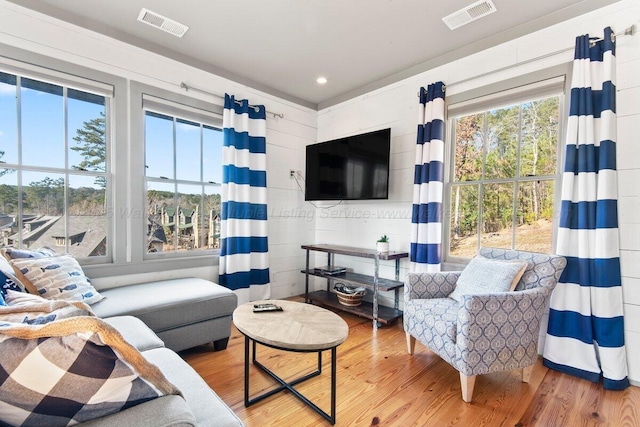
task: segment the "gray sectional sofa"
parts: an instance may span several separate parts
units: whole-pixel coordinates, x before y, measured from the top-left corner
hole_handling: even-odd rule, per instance
[[[237,305],[237,296],[228,289],[206,280],[198,278],[183,278],[130,285],[99,291],[107,298],[91,306],[94,313],[118,330],[128,342],[138,349],[148,361],[158,366],[167,379],[182,391],[184,399],[174,395],[165,396],[127,409],[112,415],[81,424],[88,426],[213,426],[217,427],[243,426],[242,422],[195,371],[174,352],[184,349],[213,342],[215,351],[225,349],[231,332],[232,314]]]
[[[243,426],[243,424],[230,408],[225,404],[196,372],[173,351],[165,347],[161,339],[138,318],[131,316],[118,316],[103,319],[121,333],[126,341],[136,347],[147,360],[159,367],[168,380],[181,390],[183,397],[172,395],[165,396],[134,406],[114,414],[79,424],[92,427],[131,426],[139,427],[150,426],[201,426],[222,427]]]
[[[216,350],[225,349],[231,330],[232,314],[237,305],[237,297],[232,291],[207,280],[192,277],[151,282],[118,287],[98,291],[106,298],[92,305],[92,309],[97,316],[103,318],[128,315],[135,316],[141,320],[164,341],[165,346],[171,350],[178,351],[196,346],[213,342]]]

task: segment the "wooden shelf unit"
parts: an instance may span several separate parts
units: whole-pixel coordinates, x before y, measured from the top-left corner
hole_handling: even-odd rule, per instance
[[[305,275],[305,301],[312,302],[328,307],[352,313],[373,320],[374,328],[391,323],[401,317],[402,313],[399,309],[399,290],[405,285],[399,279],[399,265],[400,259],[408,257],[408,252],[398,252],[378,253],[377,250],[337,245],[320,244],[318,245],[301,245],[302,249],[306,249],[306,267],[302,271]],[[349,272],[336,275],[322,274],[310,266],[310,251],[327,253],[327,266],[333,266],[333,254],[373,259],[373,275],[367,275]],[[351,307],[340,304],[335,293],[331,293],[331,284],[335,281],[365,287],[373,292],[373,299],[371,303],[363,301],[361,305],[356,307]],[[379,278],[379,266],[380,260],[395,260],[395,279]],[[323,277],[327,279],[327,287],[326,291],[309,292],[309,276]],[[394,308],[379,306],[378,301],[378,295],[379,291],[394,291]]]

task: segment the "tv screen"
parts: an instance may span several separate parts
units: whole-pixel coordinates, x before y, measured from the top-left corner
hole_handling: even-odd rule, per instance
[[[306,147],[305,200],[311,201],[326,200],[347,200],[388,199],[390,140],[390,128],[381,130],[310,145]]]

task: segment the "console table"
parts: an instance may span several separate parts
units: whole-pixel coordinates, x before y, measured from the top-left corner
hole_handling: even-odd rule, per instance
[[[302,249],[306,249],[306,268],[302,271],[305,275],[305,302],[314,302],[320,305],[349,312],[367,318],[372,319],[374,328],[391,323],[401,317],[402,313],[399,309],[399,290],[405,285],[399,278],[399,267],[400,259],[408,257],[408,252],[397,252],[379,253],[374,249],[367,249],[355,247],[325,244],[316,245],[301,245]],[[310,251],[327,253],[327,266],[333,266],[333,254],[373,259],[373,276],[347,272],[337,275],[329,275],[316,271],[310,264]],[[373,303],[363,301],[360,306],[352,307],[343,305],[339,303],[336,295],[330,291],[331,283],[337,281],[364,287],[373,291]],[[380,260],[395,260],[395,280],[387,279],[379,277]],[[327,278],[327,287],[326,291],[309,292],[309,275]],[[394,290],[394,308],[379,306],[378,295],[380,291],[390,291]]]

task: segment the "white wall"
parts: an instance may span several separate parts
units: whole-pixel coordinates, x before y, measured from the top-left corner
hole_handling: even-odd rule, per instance
[[[447,97],[496,82],[571,61],[573,56],[572,50],[550,56],[561,49],[573,47],[576,36],[583,34],[602,35],[603,27],[610,26],[616,31],[621,31],[633,24],[640,28],[640,3],[636,0],[624,0],[605,8],[486,50],[320,111],[318,115],[318,141],[326,140],[387,127],[392,129],[390,196],[389,201],[361,202],[345,202],[334,208],[317,210],[316,243],[340,243],[374,248],[376,237],[387,233],[391,238],[391,249],[407,251],[409,247],[414,153],[418,109],[417,93],[420,87],[441,80],[447,85]],[[640,384],[640,215],[640,114],[640,34],[619,38],[617,44],[618,67],[617,72],[619,203],[621,264],[623,277],[626,345],[631,380]],[[371,272],[371,264],[340,257],[337,263],[344,264],[362,272]],[[388,266],[382,274],[392,278],[393,270]],[[510,68],[482,77],[484,73],[505,68]],[[319,280],[314,283],[317,288],[323,288],[324,282]],[[405,260],[402,272],[406,272],[408,264]],[[525,63],[541,56],[549,57]],[[317,262],[325,261],[322,257],[318,257]]]
[[[222,95],[226,92],[233,94],[238,98],[246,98],[255,104],[265,104],[268,111],[285,114],[283,119],[267,117],[267,163],[272,297],[279,298],[301,294],[304,290],[299,269],[305,257],[299,246],[313,240],[313,228],[305,218],[291,217],[288,213],[300,207],[302,198],[294,181],[289,178],[288,169],[303,170],[304,147],[316,140],[317,115],[315,111],[206,72],[95,33],[37,13],[8,2],[0,1],[0,43],[100,71],[174,92],[186,94],[179,86],[183,80],[191,86]],[[142,281],[195,275],[217,281],[218,269],[216,265],[182,271],[153,271],[152,265],[147,273],[124,276],[94,278],[94,284],[99,288],[115,286]],[[190,91],[189,96],[222,106],[222,99]],[[115,153],[119,160],[127,153]],[[128,144],[135,144],[140,142],[130,140]]]

